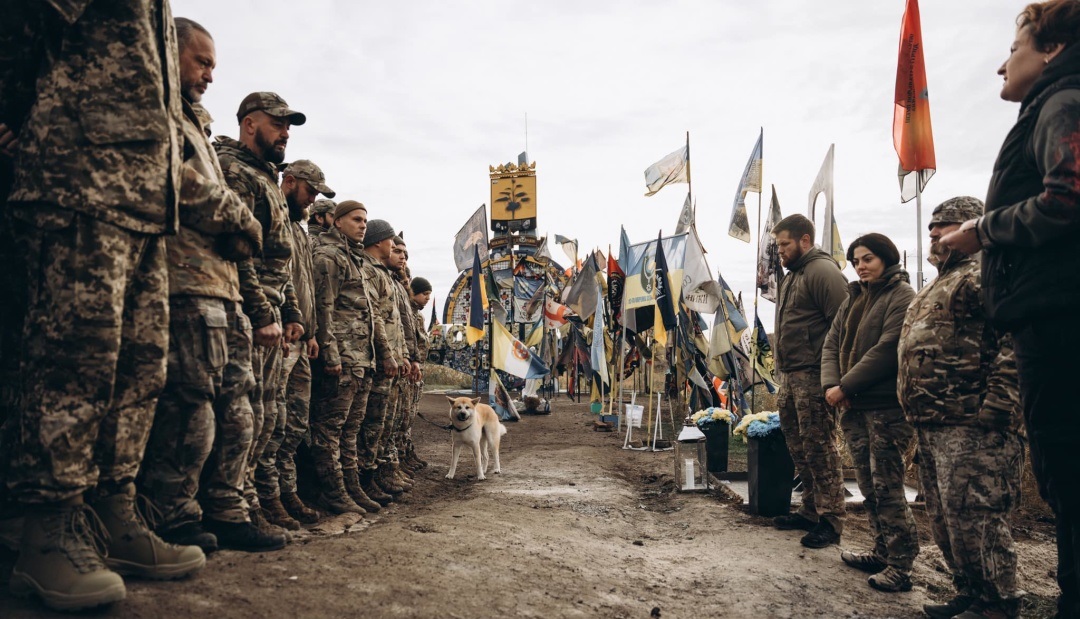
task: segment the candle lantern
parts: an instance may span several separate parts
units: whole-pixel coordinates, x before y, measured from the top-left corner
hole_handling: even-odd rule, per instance
[[[684,422],[684,426],[679,434],[674,446],[675,462],[675,477],[679,492],[703,492],[709,490],[709,479],[707,465],[706,437],[688,417]]]

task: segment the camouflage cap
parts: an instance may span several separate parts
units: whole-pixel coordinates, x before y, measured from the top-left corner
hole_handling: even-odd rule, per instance
[[[984,203],[977,198],[966,196],[959,196],[947,200],[936,207],[933,212],[929,225],[959,223],[982,216],[984,212]]]
[[[251,113],[257,111],[262,111],[272,116],[280,118],[287,118],[290,124],[298,126],[306,123],[306,117],[303,113],[290,109],[284,99],[275,93],[271,92],[255,92],[246,96],[241,103],[237,113],[238,122]]]
[[[311,208],[310,213],[314,215],[321,214],[333,213],[338,205],[333,200],[327,199],[317,199]]]
[[[320,193],[329,198],[335,197],[336,193],[325,184],[325,177],[322,171],[316,164],[309,160],[296,160],[288,165],[283,172],[284,175],[290,175],[297,179],[306,181]]]

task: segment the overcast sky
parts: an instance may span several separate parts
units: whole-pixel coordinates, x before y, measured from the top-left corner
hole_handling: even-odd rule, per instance
[[[308,116],[308,123],[292,131],[286,159],[309,158],[321,166],[339,199],[356,199],[406,233],[413,273],[431,279],[439,308],[457,275],[452,258],[453,235],[478,206],[489,201],[488,165],[511,161],[524,149],[527,112],[529,158],[537,163],[538,230],[578,238],[582,248],[617,248],[621,223],[634,243],[673,231],[687,186],[672,185],[646,198],[643,169],[683,144],[690,131],[693,190],[698,202],[698,226],[711,264],[752,304],[755,248],[726,235],[734,193],[760,127],[764,128],[764,185],[775,185],[783,214],[807,213],[808,192],[831,142],[836,144],[835,215],[844,242],[870,231],[885,233],[911,255],[908,267],[915,279],[915,202],[900,205],[892,136],[893,94],[903,0],[805,0],[711,1],[378,2],[246,0],[173,0],[173,13],[203,23],[217,40],[218,69],[203,102],[215,118],[214,133],[237,137],[236,108],[247,92],[271,89]],[[923,0],[920,6],[938,170],[923,196],[924,226],[934,205],[957,194],[984,197],[997,150],[1016,116],[1017,105],[1000,101],[997,70],[1007,56],[1021,2],[994,0]],[[757,195],[749,194],[750,224],[757,227]],[[771,328],[773,306],[762,300],[761,318]],[[554,257],[569,266],[557,246]]]

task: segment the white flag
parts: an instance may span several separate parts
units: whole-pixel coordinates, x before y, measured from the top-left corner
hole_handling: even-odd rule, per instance
[[[684,146],[668,155],[659,161],[648,167],[644,172],[647,188],[646,196],[652,196],[665,186],[674,183],[687,183],[689,179],[689,146]]]

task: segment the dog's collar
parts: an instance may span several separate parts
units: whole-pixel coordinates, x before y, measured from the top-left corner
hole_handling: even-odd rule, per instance
[[[465,427],[460,429],[455,426],[451,424],[451,429],[456,432],[463,432],[468,429],[474,424],[471,423]]]

